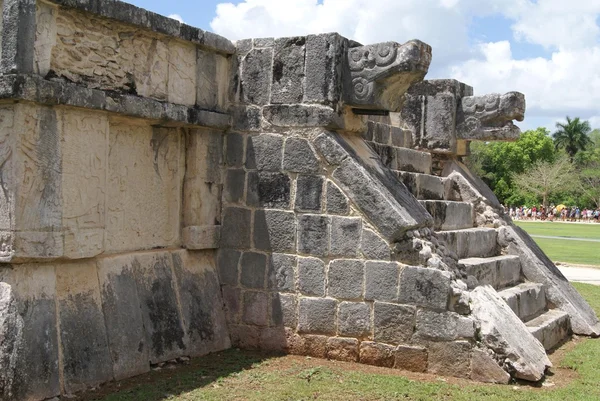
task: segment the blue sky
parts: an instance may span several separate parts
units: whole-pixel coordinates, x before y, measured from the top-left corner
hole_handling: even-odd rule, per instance
[[[129,0],[135,5],[166,15],[177,14],[187,23],[222,35],[232,40],[249,37],[282,36],[333,31],[366,44],[392,40],[400,43],[416,37],[432,45],[434,55],[428,78],[455,78],[474,86],[476,94],[495,92],[520,91],[526,95],[528,106],[525,121],[519,125],[524,129],[542,126],[550,129],[567,115],[589,119],[594,127],[600,127],[600,0],[309,0],[239,0],[227,2],[216,0],[174,0]]]

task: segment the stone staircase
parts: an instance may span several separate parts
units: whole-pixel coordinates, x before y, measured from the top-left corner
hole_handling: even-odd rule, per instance
[[[439,241],[444,243],[458,263],[459,268],[468,276],[474,277],[479,285],[491,285],[527,327],[530,333],[541,342],[547,351],[560,344],[571,332],[570,319],[567,313],[553,307],[546,298],[546,288],[541,284],[526,281],[522,273],[520,256],[502,255],[497,239],[498,233],[495,228],[475,227],[475,210],[471,203],[458,201],[450,179],[435,175],[432,171],[433,162],[431,153],[408,148],[412,146],[411,138],[393,127],[387,128],[382,124],[373,121],[365,138],[382,159],[383,163],[393,171],[432,216],[434,220],[434,229]]]
[[[398,175],[413,194],[434,218],[434,229],[439,240],[444,243],[457,259],[459,268],[469,276],[476,278],[479,285],[491,285],[519,318],[525,323],[531,334],[543,344],[546,350],[550,350],[566,338],[570,331],[570,321],[567,313],[553,308],[546,298],[546,290],[543,284],[528,282],[522,276],[520,257],[512,255],[501,255],[497,240],[498,234],[496,228],[474,227],[475,212],[471,203],[446,200],[451,197],[450,184],[446,178],[428,174],[426,167],[418,172],[399,171]]]

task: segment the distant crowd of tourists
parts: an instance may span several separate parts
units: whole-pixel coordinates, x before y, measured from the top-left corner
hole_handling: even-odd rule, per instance
[[[564,205],[559,205],[557,206],[551,205],[547,208],[541,206],[525,207],[527,206],[515,207],[511,207],[508,209],[509,213],[513,220],[528,220],[576,222],[600,223],[600,208],[596,209],[581,209],[576,206],[568,207]]]

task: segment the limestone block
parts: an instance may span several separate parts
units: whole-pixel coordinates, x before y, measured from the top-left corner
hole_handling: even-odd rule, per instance
[[[189,250],[194,250],[215,249],[219,246],[221,230],[221,226],[216,226],[212,225],[210,226],[195,226],[185,227],[182,232],[182,242],[184,247]]]
[[[230,167],[241,167],[243,162],[244,156],[244,136],[240,134],[236,133],[228,133],[226,136],[226,148],[225,152],[226,158],[226,164]]]
[[[416,331],[415,335],[423,339],[435,341],[451,341],[460,338],[466,339],[473,338],[475,334],[474,320],[468,318],[452,312],[447,312],[439,313],[427,310],[420,310],[417,312],[416,327]]]
[[[335,214],[346,215],[349,211],[349,202],[347,198],[337,186],[331,181],[327,181],[326,209],[327,213],[331,214]]]
[[[380,342],[391,344],[397,344],[407,342],[412,336],[415,323],[415,317],[416,309],[414,306],[402,305],[388,303],[374,302],[374,340]]]
[[[267,284],[269,289],[286,292],[293,292],[296,288],[296,277],[297,257],[293,255],[289,255],[277,253],[273,253],[271,256],[268,272],[268,280]]]
[[[338,309],[338,331],[340,335],[361,338],[371,336],[372,332],[371,315],[371,307],[368,303],[350,302],[340,302]]]
[[[181,104],[191,106],[196,103],[196,91],[192,89],[197,87],[197,59],[196,46],[182,41],[171,40],[168,44],[169,57],[168,80],[168,101],[172,103]]]
[[[394,353],[395,347],[388,345],[375,342],[363,341],[360,345],[359,357],[360,363],[377,366],[392,368],[395,362]]]
[[[400,268],[398,264],[394,262],[377,262],[367,261],[365,268],[366,283],[365,284],[365,298],[366,300],[394,302],[398,302],[398,294],[399,276]]]
[[[20,0],[4,0],[1,5],[3,5],[3,16],[2,49],[1,72],[4,74],[13,74],[18,73],[31,74],[34,69],[33,61],[34,57],[34,44],[36,20],[36,2],[32,1],[25,2]]]
[[[167,101],[168,89],[181,84],[177,75],[182,68],[189,75],[192,64],[191,77],[186,83],[195,83],[195,50],[190,61],[190,54],[180,55],[175,48],[186,46],[175,41],[167,43],[163,36],[129,26],[115,21],[93,18],[86,14],[67,8],[60,8],[55,10],[56,16],[56,44],[52,49],[50,69],[60,76],[89,87],[137,94]],[[183,90],[181,96],[193,96],[194,101],[182,104],[194,105],[195,101],[195,91]],[[170,76],[174,78],[167,87]],[[174,63],[181,63],[175,70]],[[195,48],[191,45],[187,45],[190,50]]]
[[[359,358],[359,341],[355,339],[351,338],[345,338],[333,337],[328,339],[327,346],[327,358],[330,359],[348,362],[357,362]]]
[[[401,303],[408,303],[442,311],[446,310],[451,289],[450,287],[451,277],[450,273],[430,268],[414,267],[408,266],[402,269],[400,284],[399,299]]]
[[[424,372],[427,370],[428,360],[428,353],[426,348],[413,346],[399,345],[394,352],[395,359],[394,368],[416,372]]]
[[[224,308],[224,312],[226,316],[226,320],[228,324],[236,324],[240,323],[240,315],[242,300],[242,289],[236,288],[226,285],[221,285],[221,290],[223,301]]]
[[[345,55],[347,43],[345,39],[337,34],[330,34],[310,35],[306,37],[306,66],[305,71],[306,77],[304,83],[304,97],[303,102],[308,103],[319,103],[323,104],[334,105],[339,101],[341,93],[338,88],[340,87],[342,79],[342,75],[339,68]]]
[[[338,299],[358,299],[363,297],[363,291],[365,270],[364,261],[360,260],[344,259],[336,259],[329,264],[327,285],[328,289],[328,296]]]
[[[58,360],[59,354],[56,313],[56,280],[54,265],[21,265],[14,268],[3,266],[0,270],[0,349],[1,358],[0,363],[0,399],[7,400],[29,399],[34,400],[51,398],[60,395],[59,372]]]
[[[230,285],[235,286],[238,284],[239,268],[239,263],[241,255],[241,252],[234,250],[223,248],[218,250],[217,263],[217,269],[219,278],[221,285]]]
[[[272,323],[277,326],[283,325],[284,327],[295,328],[297,324],[297,298],[295,294],[281,294],[275,293],[272,297],[271,307],[272,313]]]
[[[351,218],[332,216],[331,221],[330,248],[329,252],[331,256],[356,257],[360,248],[362,225],[362,218]]]
[[[107,218],[106,249],[110,252],[179,245],[180,241],[180,205],[185,165],[182,153],[182,138],[176,129],[161,129],[142,126],[135,126],[120,124],[112,124],[110,130],[109,177],[107,204],[108,213]]]
[[[62,159],[62,200],[61,205],[63,209],[62,224],[65,233],[64,244],[64,257],[75,259],[92,257],[104,253],[104,232],[106,225],[106,209],[108,158],[109,124],[106,114],[92,111],[82,111],[74,109],[65,109],[60,111],[60,117],[62,121],[61,137]]]
[[[289,176],[283,173],[259,172],[254,171],[247,174],[247,204],[250,206],[271,208],[288,209],[290,206],[291,192],[291,180]]]
[[[299,175],[296,184],[296,191],[295,210],[300,211],[307,211],[320,212],[322,207],[322,196],[324,179],[320,176],[304,175]]]
[[[295,251],[296,243],[296,218],[294,213],[290,212],[275,210],[258,210],[254,212],[254,226],[253,239],[255,248],[261,250],[280,252],[291,252]]]
[[[56,266],[56,296],[58,304],[58,317],[60,324],[60,336],[65,392],[74,393],[114,379],[113,364],[109,349],[109,344],[103,312],[96,265],[93,261],[87,261]]]
[[[251,241],[251,211],[248,209],[236,208],[231,207],[225,209],[224,212],[223,223],[221,231],[221,246],[224,247],[244,249],[250,247]]]
[[[537,340],[541,342],[546,350],[550,350],[561,343],[571,332],[571,327],[569,315],[565,312],[556,309],[552,309],[540,316],[527,322],[526,325]]]
[[[243,287],[253,289],[265,289],[265,282],[267,271],[267,255],[254,252],[243,252],[240,264],[241,268],[240,282]]]
[[[222,132],[198,129],[189,131],[185,143],[185,172],[184,189],[183,212],[184,226],[201,226],[218,225],[221,220],[221,191],[222,185],[221,170],[223,147]]]
[[[531,381],[539,381],[543,376],[545,371],[551,364],[541,343],[531,335],[524,323],[519,319],[499,295],[489,286],[479,286],[471,294],[472,316],[475,320],[478,327],[482,343],[502,356],[506,356],[505,365],[514,372],[515,377]]]
[[[303,298],[299,300],[298,331],[301,333],[328,334],[334,334],[336,327],[336,316],[337,304],[335,300],[323,298]]]
[[[320,259],[310,257],[308,258],[299,257],[298,260],[298,277],[299,275],[298,288],[301,294],[316,296],[325,296],[325,284],[326,280],[325,271],[325,263]]]
[[[176,279],[179,301],[186,334],[186,356],[195,357],[224,350],[231,346],[223,305],[218,277],[215,266],[214,253],[210,251],[198,252],[182,251],[172,252],[174,274]]]
[[[428,372],[439,375],[469,378],[471,362],[471,344],[466,341],[456,341],[454,342],[432,342],[428,344]]]
[[[269,300],[267,294],[262,292],[246,291],[243,296],[242,322],[246,324],[258,326],[264,326],[268,325],[268,317],[267,313]]]
[[[292,137],[287,139],[285,142],[285,146],[283,162],[283,169],[290,172],[307,173],[314,173],[319,171],[320,164],[313,149],[310,146],[309,142],[305,139]]]
[[[116,381],[149,372],[149,343],[147,342],[137,289],[134,269],[136,262],[135,256],[129,255],[116,257],[100,259],[97,266],[98,270],[98,277],[109,346],[113,362],[113,370]]]
[[[246,169],[257,169],[261,171],[280,171],[282,166],[283,152],[283,137],[279,135],[267,134],[263,134],[255,136],[249,136],[248,140],[246,156]]]
[[[150,252],[135,255],[134,266],[134,271],[141,312],[144,324],[145,333],[149,356],[149,361],[154,364],[177,358],[186,354],[186,337],[182,313],[177,299],[176,278],[173,274],[173,262],[170,252]]]
[[[222,110],[226,108],[229,74],[229,64],[227,58],[219,54],[198,49],[197,54],[197,74],[196,101],[198,106],[212,110],[217,109]]]
[[[50,70],[51,59],[52,55],[52,49],[56,44],[57,35],[56,16],[57,11],[55,7],[46,3],[36,2],[36,27],[34,49],[34,73],[38,74],[42,76],[46,76]]]
[[[390,260],[390,249],[388,244],[378,235],[374,231],[364,228],[362,233],[361,242],[361,251],[364,256],[368,259],[381,260]]]
[[[240,169],[229,169],[225,176],[223,194],[224,200],[230,203],[239,203],[243,201],[245,189],[246,178],[246,174],[244,170]]]
[[[300,215],[298,219],[298,251],[304,254],[319,256],[326,256],[328,251],[328,242],[330,221],[329,217],[321,215]]]
[[[275,104],[280,103],[289,104],[302,103],[303,95],[303,85],[305,74],[305,51],[306,37],[292,37],[288,38],[279,38],[275,40],[273,49],[274,55],[271,91],[271,103]]]
[[[270,86],[272,78],[273,48],[266,48],[264,49],[253,49],[243,58],[241,73],[241,82],[243,98],[242,102],[251,104],[262,105],[269,103],[270,93]]]
[[[471,203],[464,202],[442,201],[425,200],[420,202],[428,211],[434,219],[434,229],[439,231],[446,230],[457,230],[467,228],[472,228],[474,224],[474,210]]]

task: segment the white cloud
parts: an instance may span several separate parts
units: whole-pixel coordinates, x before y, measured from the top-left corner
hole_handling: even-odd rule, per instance
[[[184,23],[184,21],[182,17],[178,14],[172,14],[167,17],[170,18],[171,18],[176,20],[180,22],[180,23]]]
[[[528,105],[527,118],[541,126],[553,127],[557,116],[569,115],[595,119],[592,123],[599,126],[598,107],[600,103],[600,28],[597,23],[600,12],[600,0],[343,0],[245,0],[236,5],[229,3],[219,4],[211,26],[214,31],[233,40],[252,37],[289,36],[333,31],[365,44],[393,40],[401,43],[416,37],[433,46],[433,61],[428,78],[456,78],[474,86],[476,93],[518,91],[525,93]],[[501,41],[473,45],[470,41],[469,24],[473,17],[499,14],[512,22],[511,27],[513,36]],[[515,45],[524,42],[542,46],[551,52],[549,56],[514,59],[510,41]]]

